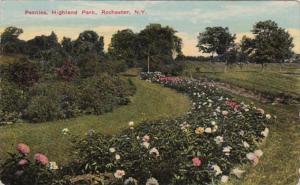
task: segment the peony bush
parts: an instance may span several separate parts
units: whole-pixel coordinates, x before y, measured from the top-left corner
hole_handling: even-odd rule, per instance
[[[72,141],[74,148],[72,161],[68,166],[62,167],[58,176],[52,178],[52,184],[72,184],[72,180],[63,180],[69,177],[78,177],[83,178],[99,176],[99,184],[122,185],[202,185],[227,182],[232,177],[240,178],[246,172],[236,166],[248,163],[254,166],[258,164],[264,152],[258,148],[258,143],[268,136],[269,132],[268,126],[275,118],[260,108],[237,101],[220,90],[214,87],[213,83],[203,82],[175,77],[164,77],[159,74],[153,74],[149,77],[142,77],[149,81],[159,83],[166,87],[172,88],[189,96],[192,102],[191,110],[184,115],[178,118],[144,122],[137,125],[133,122],[128,122],[128,128],[116,136],[106,136],[91,130],[83,138],[73,137]],[[90,181],[82,180],[81,184],[94,184]],[[70,134],[66,127],[62,134]],[[2,172],[1,180],[5,179]],[[18,160],[22,164],[27,162]]]

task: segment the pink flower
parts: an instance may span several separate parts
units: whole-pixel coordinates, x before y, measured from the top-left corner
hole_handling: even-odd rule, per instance
[[[28,163],[29,162],[25,159],[21,159],[18,163],[18,165],[23,166],[27,165]]]
[[[143,141],[145,142],[149,142],[150,138],[150,136],[149,135],[145,135],[144,137],[143,135]]]
[[[257,113],[264,114],[266,112],[261,108],[257,108],[256,111]]]
[[[154,157],[158,157],[159,156],[159,152],[155,147],[153,148],[148,152],[152,155],[154,155]]]
[[[225,110],[226,111],[222,111],[222,115],[225,116],[226,116],[230,113],[229,112]]]
[[[192,160],[194,166],[198,167],[201,166],[201,162],[202,163],[200,159],[198,157],[194,157]]]
[[[34,155],[34,158],[36,161],[37,162],[43,165],[49,164],[47,163],[49,162],[47,157],[44,155],[40,153],[38,153]]]
[[[24,155],[28,155],[30,153],[30,149],[28,145],[21,143],[19,144],[18,144],[16,148],[20,154]]]

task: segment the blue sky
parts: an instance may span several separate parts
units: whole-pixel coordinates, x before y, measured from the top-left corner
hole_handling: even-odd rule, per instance
[[[143,2],[133,1],[60,1],[56,0],[44,1],[39,0],[23,1],[20,0],[16,1],[1,0],[0,3],[1,12],[0,23],[0,32],[7,26],[15,26],[23,28],[24,32],[21,37],[23,39],[30,39],[36,35],[49,34],[52,30],[56,32],[60,38],[67,36],[75,39],[81,31],[88,29],[94,30],[105,37],[105,45],[108,46],[112,34],[121,29],[130,28],[137,32],[145,27],[148,23],[160,23],[163,25],[169,25],[178,31],[178,35],[183,38],[184,47],[183,48],[184,53],[188,55],[200,55],[195,46],[198,33],[202,31],[208,26],[227,26],[232,33],[236,33],[238,40],[244,35],[251,36],[250,31],[254,23],[260,20],[264,20],[271,19],[275,21],[282,27],[288,30],[294,38],[294,43],[296,44],[295,51],[300,53],[300,3],[295,1],[201,1],[145,1]],[[141,16],[131,15],[104,15],[88,16],[84,15],[74,16],[56,16],[52,15],[44,16],[32,16],[24,15],[25,9],[30,10],[46,10],[50,12],[52,10],[72,10],[76,9],[79,11],[83,9],[92,10],[129,10],[133,11],[142,9],[146,11],[146,15]]]

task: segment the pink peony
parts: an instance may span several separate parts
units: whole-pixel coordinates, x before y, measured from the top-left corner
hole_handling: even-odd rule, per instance
[[[257,113],[264,114],[266,112],[261,108],[257,108],[256,111]]]
[[[19,144],[18,144],[16,148],[20,154],[24,155],[28,155],[30,153],[30,149],[28,145],[21,143]]]
[[[25,159],[21,159],[18,163],[18,165],[23,166],[27,165],[28,163],[29,162]]]
[[[224,110],[223,112],[222,110],[222,115],[225,116],[226,116],[230,113],[228,111]]]
[[[49,162],[47,157],[44,155],[40,153],[38,153],[34,155],[34,158],[36,161],[37,162],[43,165],[49,164],[47,163]]]
[[[198,157],[194,157],[192,160],[194,166],[198,167],[201,166],[201,162],[202,163],[200,159]]]

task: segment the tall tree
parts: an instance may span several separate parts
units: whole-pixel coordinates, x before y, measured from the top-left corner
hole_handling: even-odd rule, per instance
[[[222,28],[224,27],[206,27],[205,31],[198,34],[198,42],[197,46],[201,52],[206,53],[210,53],[211,55],[211,61],[213,58],[215,53],[218,55],[222,55],[226,53],[229,49],[231,47],[234,45],[235,35],[230,33],[228,27]]]
[[[24,31],[20,28],[14,27],[7,27],[1,35],[1,53],[6,54],[19,53],[23,53],[25,42],[26,41],[21,40],[18,38],[23,32]]]
[[[254,36],[254,40],[250,40],[253,44],[249,47],[253,50],[252,55],[250,55],[253,62],[260,63],[262,66],[262,71],[264,71],[265,65],[267,63],[277,62],[278,63],[283,63],[287,59],[291,58],[293,54],[292,49],[294,47],[293,43],[293,39],[287,31],[283,28],[279,27],[277,23],[271,20],[265,21],[260,21],[256,23],[253,27],[252,32]]]
[[[159,24],[150,24],[138,34],[139,57],[147,60],[147,71],[154,70],[159,70],[160,65],[171,65],[174,61],[174,55],[181,54],[182,40],[174,34],[177,32],[172,28],[168,26],[163,27]]]
[[[138,48],[137,47],[137,35],[133,31],[129,29],[127,29],[119,31],[112,36],[110,46],[109,44],[108,52],[110,56],[119,60],[124,60],[127,64],[127,65],[131,67],[135,65],[135,61],[137,57]]]

